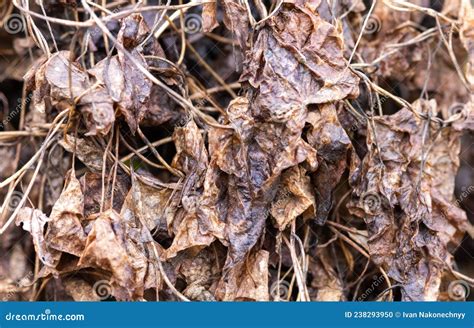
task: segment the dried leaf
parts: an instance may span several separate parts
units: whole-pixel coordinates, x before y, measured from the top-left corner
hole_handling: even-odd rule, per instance
[[[202,26],[203,32],[212,32],[212,30],[216,28],[219,24],[217,20],[217,5],[216,1],[211,3],[207,3],[203,4],[202,11]]]
[[[27,231],[31,234],[35,248],[36,254],[37,252],[39,258],[45,265],[53,267],[56,265],[59,258],[59,253],[53,250],[49,249],[48,245],[45,240],[44,235],[45,224],[51,220],[48,217],[38,209],[33,209],[25,207],[20,210],[16,219],[16,225],[22,224],[23,230]]]
[[[235,266],[222,278],[217,289],[216,294],[219,300],[226,301],[269,301],[268,280],[268,264],[269,252],[260,249],[260,251],[250,254],[245,262]]]
[[[49,247],[59,251],[68,253],[80,257],[85,247],[86,235],[82,226],[84,197],[79,182],[75,176],[75,172],[71,170],[68,176],[65,187],[60,197],[54,206],[51,213],[47,231],[45,237]]]
[[[65,135],[64,139],[59,141],[59,144],[67,151],[75,154],[77,158],[83,162],[87,167],[93,171],[97,172],[101,172],[103,167],[103,152],[95,145],[88,139],[76,138],[70,135]]]
[[[306,171],[300,167],[296,166],[289,169],[282,174],[281,181],[281,186],[274,199],[271,208],[271,215],[276,219],[277,227],[281,232],[294,220],[300,215],[306,212],[309,217],[314,217],[315,213],[316,205],[309,177],[306,175]]]
[[[93,222],[92,230],[88,233],[85,249],[79,261],[79,266],[90,266],[112,272],[112,278],[113,294],[117,299],[124,300],[130,300],[140,298],[143,294],[143,273],[141,273],[141,277],[137,277],[138,273],[134,268],[134,262],[135,258],[131,257],[127,249],[127,238],[125,232],[125,228],[121,222],[120,216],[114,210],[110,210],[105,212]]]
[[[444,268],[442,262],[449,263],[451,258],[446,245],[451,240],[460,242],[458,232],[464,232],[465,214],[447,201],[438,188],[451,197],[454,174],[458,164],[451,161],[459,150],[457,132],[452,130],[444,132],[446,138],[455,143],[454,147],[448,142],[436,145],[429,156],[425,155],[428,148],[424,140],[424,135],[437,135],[434,129],[424,129],[423,122],[406,108],[393,115],[374,119],[375,128],[369,128],[368,144],[369,152],[363,160],[360,179],[355,188],[355,195],[359,198],[353,200],[349,207],[352,213],[364,219],[368,227],[369,238],[368,242],[370,254],[375,263],[383,266],[391,277],[404,286],[402,291],[404,299],[421,300],[437,300],[442,273]],[[438,165],[434,159],[453,150],[453,157],[444,158],[449,164]],[[414,106],[419,109],[435,107],[435,102],[425,102],[420,100]],[[421,160],[426,157],[426,164]],[[443,171],[448,167],[450,172]]]

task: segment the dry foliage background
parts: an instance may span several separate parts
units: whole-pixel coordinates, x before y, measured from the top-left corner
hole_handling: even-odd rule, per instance
[[[474,275],[473,215],[474,167],[473,147],[474,13],[470,0],[373,0],[227,0],[207,1],[3,0],[0,6],[0,182],[0,297],[6,300],[269,300],[281,301],[416,300],[467,300]]]

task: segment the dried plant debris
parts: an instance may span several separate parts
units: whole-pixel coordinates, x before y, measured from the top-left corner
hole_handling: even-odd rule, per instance
[[[84,0],[28,2],[22,0],[1,6],[0,53],[0,173],[0,298],[5,300],[144,301],[401,301],[466,300],[474,283],[473,203],[474,179],[471,135],[474,127],[474,11],[469,1],[345,1],[309,0],[167,1],[103,1],[98,5]]]

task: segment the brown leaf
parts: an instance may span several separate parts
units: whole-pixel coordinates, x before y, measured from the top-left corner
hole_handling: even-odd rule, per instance
[[[120,50],[117,57],[124,75],[124,84],[121,93],[121,98],[118,104],[133,134],[135,132],[139,124],[145,116],[151,91],[152,83]],[[141,15],[137,14],[126,17],[122,23],[122,27],[118,35],[118,39],[140,65],[146,69],[148,68],[146,61],[141,53],[135,48],[149,31],[149,30]]]
[[[306,171],[300,167],[296,166],[287,170],[282,174],[280,187],[272,203],[270,213],[275,218],[277,228],[282,231],[294,220],[300,215],[307,212],[310,217],[314,217],[315,213],[316,205],[309,177],[306,175]]]
[[[451,257],[446,246],[450,240],[456,241],[465,229],[466,216],[447,201],[452,198],[454,174],[458,165],[455,154],[459,151],[459,133],[451,129],[444,132],[443,141],[450,140],[450,142],[439,142],[434,128],[424,129],[424,122],[407,109],[403,109],[395,114],[374,119],[374,128],[370,127],[367,141],[369,152],[362,162],[360,179],[356,185],[354,192],[358,199],[354,199],[349,206],[350,211],[355,215],[364,219],[368,227],[369,238],[368,243],[370,254],[375,263],[384,267],[392,278],[404,286],[402,293],[405,300],[437,300],[442,273],[445,267],[440,261],[449,263]],[[431,110],[436,103],[420,100],[414,104],[414,108]],[[438,143],[427,157],[428,143]],[[448,163],[437,165],[435,159],[440,156]],[[425,164],[421,158],[427,159]]]
[[[84,163],[87,167],[93,171],[97,172],[101,172],[103,167],[103,152],[89,139],[76,138],[70,135],[66,134],[64,139],[60,140],[59,143],[67,152],[75,153],[76,157]]]
[[[82,226],[84,206],[84,197],[79,182],[75,176],[75,172],[71,170],[68,175],[64,190],[54,206],[51,213],[47,231],[45,237],[49,246],[54,249],[59,251],[64,252],[80,257],[85,247],[86,235]]]
[[[244,52],[247,49],[246,44],[249,32],[249,18],[247,10],[244,5],[239,1],[227,0],[220,0],[224,10],[224,23],[228,30],[230,30],[235,36],[238,41],[241,48]]]
[[[171,197],[173,193],[173,189],[152,187],[143,183],[139,180],[135,179],[121,209],[121,216],[127,220],[139,220],[139,222],[143,222],[149,231],[156,229],[161,237],[169,235],[168,234],[166,217],[168,216],[167,212],[167,208],[171,207]]]
[[[20,210],[17,216],[16,221],[16,226],[22,224],[23,230],[27,231],[31,234],[35,248],[36,254],[37,252],[39,258],[45,265],[53,267],[56,265],[59,259],[59,252],[50,249],[47,244],[45,240],[44,235],[45,224],[51,220],[48,217],[38,209],[33,209],[25,207]]]
[[[319,15],[308,8],[295,5],[285,4],[279,14],[269,19],[267,24],[258,35],[251,55],[250,62],[244,71],[241,80],[248,81],[253,88],[258,88],[259,92],[255,96],[253,100],[259,116],[270,118],[274,121],[285,121],[289,117],[296,116],[307,104],[319,104],[342,99],[346,97],[358,97],[358,78],[348,69],[347,64],[343,57],[343,41],[342,37],[335,27],[321,19]]]
[[[317,156],[319,165],[317,170],[312,174],[316,199],[317,207],[315,219],[318,224],[324,224],[333,206],[333,192],[336,186],[339,182],[347,166],[347,158],[351,143],[349,138],[339,122],[334,105],[330,104],[319,105],[317,111],[311,111],[308,115],[307,121],[311,124],[312,128],[307,132],[307,139],[309,143],[317,152]]]
[[[207,3],[203,4],[202,11],[202,26],[203,32],[212,32],[212,30],[216,28],[219,24],[217,20],[217,5],[216,1],[211,3]]]
[[[218,299],[224,301],[269,301],[268,280],[268,264],[269,252],[260,249],[260,251],[250,254],[245,262],[237,265],[224,275],[219,284],[216,293]]]
[[[85,249],[79,261],[79,266],[91,266],[99,269],[106,270],[112,273],[113,294],[117,299],[124,300],[130,300],[140,298],[143,294],[143,284],[144,272],[137,272],[135,262],[136,257],[131,256],[127,248],[127,238],[125,232],[125,227],[121,222],[120,216],[114,210],[110,210],[105,212],[93,222],[92,230],[88,233]],[[143,267],[145,263],[141,262],[138,266]],[[142,277],[136,277],[139,273]]]
[[[70,53],[67,51],[62,51],[53,55],[45,64],[45,77],[51,89],[51,97],[57,101],[59,101],[74,98],[82,95],[86,91],[90,84],[88,75],[87,74],[78,63],[72,62],[70,60]]]

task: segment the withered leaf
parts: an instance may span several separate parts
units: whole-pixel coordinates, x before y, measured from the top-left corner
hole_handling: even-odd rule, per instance
[[[143,295],[143,284],[137,284],[137,273],[134,269],[133,257],[131,257],[127,251],[127,240],[125,232],[125,227],[121,221],[119,214],[112,210],[108,210],[100,215],[93,223],[92,229],[87,237],[85,248],[79,262],[79,266],[90,266],[110,271],[113,279],[110,284],[113,286],[113,295],[119,299],[124,300],[130,300],[138,298]]]
[[[49,246],[59,251],[64,252],[80,257],[84,249],[86,239],[86,235],[82,226],[84,207],[84,197],[79,182],[75,176],[75,172],[71,170],[68,175],[64,190],[54,206],[51,213],[47,231],[45,237]]]
[[[43,263],[48,266],[54,267],[59,259],[59,252],[50,249],[47,244],[45,240],[44,234],[45,224],[51,220],[48,217],[38,209],[33,209],[25,207],[20,210],[16,219],[16,224],[18,225],[22,224],[23,229],[31,234],[33,238],[33,242],[35,247],[36,252],[38,256]]]
[[[296,166],[289,169],[282,174],[280,188],[273,201],[271,207],[271,214],[275,219],[279,230],[282,231],[294,220],[300,215],[307,212],[310,217],[314,217],[315,213],[316,205],[309,177],[306,175],[306,171],[301,167]]]
[[[317,209],[315,219],[318,224],[324,224],[333,205],[333,191],[340,180],[347,166],[347,161],[348,151],[351,147],[351,142],[345,131],[340,124],[334,105],[330,104],[318,105],[318,110],[309,112],[307,120],[311,125],[311,129],[307,132],[307,139],[310,145],[317,151],[318,169],[312,174],[316,199]]]
[[[216,294],[219,300],[228,301],[235,301],[239,300],[246,301],[268,301],[269,297],[268,284],[268,264],[269,252],[262,250],[249,255],[245,263],[241,263],[232,268],[228,273],[224,275],[219,284],[216,291]]]
[[[124,79],[123,87],[121,91],[121,98],[118,104],[120,109],[133,133],[135,132],[139,124],[144,117],[146,113],[152,85],[152,82],[125,56],[123,52],[119,51],[118,58]],[[142,67],[147,68],[147,63],[142,54],[135,48],[146,34],[149,30],[142,16],[138,14],[134,14],[125,18],[118,36],[118,41],[122,43],[125,48],[127,48],[131,55]]]
[[[465,214],[450,203],[454,173],[458,166],[455,153],[459,151],[455,135],[460,133],[451,129],[444,132],[444,138],[452,141],[436,145],[427,157],[424,136],[423,121],[407,109],[403,109],[395,114],[374,119],[374,128],[369,127],[368,144],[369,151],[361,165],[361,176],[355,187],[354,192],[356,197],[349,206],[352,213],[365,219],[369,235],[368,244],[370,253],[375,263],[383,266],[391,277],[404,286],[402,292],[405,300],[437,300],[443,267],[440,261],[451,262],[447,247],[449,241],[459,242],[459,232],[464,230]],[[419,109],[435,106],[435,102],[429,102],[420,100],[413,105]],[[436,135],[434,127],[429,127],[429,135]],[[440,155],[444,159],[445,164],[438,161]]]
[[[46,62],[45,77],[51,88],[51,97],[58,101],[78,97],[82,95],[90,85],[89,78],[86,72],[76,63],[70,61],[70,53],[66,51],[62,51],[55,54]]]
[[[98,172],[102,171],[103,165],[103,153],[92,141],[88,139],[76,138],[72,136],[67,134],[64,139],[59,141],[59,144],[67,151],[75,154],[79,160],[84,163],[87,167],[93,171]]]
[[[247,10],[244,5],[241,1],[225,0],[220,0],[222,4],[224,11],[224,23],[227,28],[234,34],[242,50],[246,51],[246,44],[249,32],[249,18]]]
[[[203,4],[202,11],[202,28],[204,32],[212,32],[212,30],[216,28],[219,24],[217,20],[217,2],[213,2],[211,3],[207,3]]]

